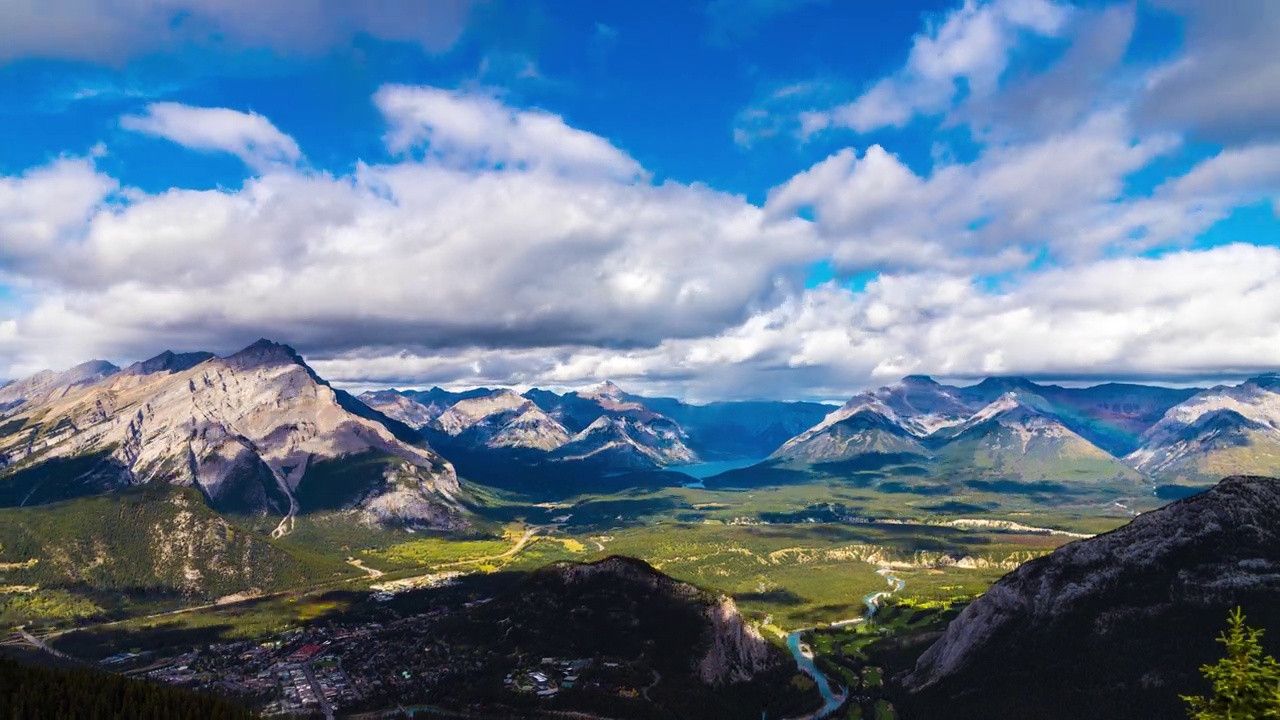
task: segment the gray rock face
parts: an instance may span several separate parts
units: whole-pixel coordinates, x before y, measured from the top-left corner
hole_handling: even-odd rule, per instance
[[[491,449],[506,448],[552,451],[568,442],[570,437],[568,431],[531,401],[512,391],[503,389],[481,396],[461,400],[439,415],[431,425],[437,429],[455,438],[462,437],[472,446],[483,446]]]
[[[709,648],[698,664],[698,675],[704,684],[718,686],[747,681],[762,672],[778,666],[776,654],[757,628],[746,622],[731,598],[722,595],[716,603],[707,607],[706,614],[711,624],[711,642]]]
[[[589,426],[555,451],[551,456],[555,461],[597,462],[612,468],[641,469],[653,469],[692,462],[697,458],[684,444],[681,429],[672,422],[644,422],[633,418],[601,416]]]
[[[395,390],[365,392],[358,396],[359,400],[374,409],[415,429],[420,429],[428,426],[448,407],[439,404],[425,405]]]
[[[795,459],[813,463],[838,461],[872,453],[899,453],[927,457],[930,453],[917,438],[873,406],[865,406],[828,424],[802,434],[790,440],[773,454],[774,458]]]
[[[38,430],[0,437],[0,454],[13,469],[82,456],[100,456],[117,470],[118,483],[168,482],[199,487],[215,506],[249,512],[291,515],[298,507],[293,495],[310,465],[373,452],[416,468],[418,503],[404,498],[392,503],[402,514],[433,523],[463,513],[456,499],[460,489],[451,464],[429,449],[406,443],[379,421],[345,410],[338,393],[320,380],[290,347],[262,341],[225,358],[164,355],[120,373],[102,374],[34,396],[9,414],[9,421],[22,420]],[[364,495],[360,506],[373,518],[384,518],[385,498],[376,493]]]
[[[1204,493],[1145,514],[1118,530],[1069,544],[1008,574],[963,612],[900,682],[919,718],[947,708],[947,717],[1139,718],[1181,716],[1177,694],[1200,690],[1197,668],[1220,652],[1213,640],[1224,625],[1228,609],[1240,604],[1259,626],[1275,628],[1280,621],[1280,481],[1256,477],[1232,477]]]
[[[450,392],[437,388],[427,391],[386,391],[363,393],[360,400],[389,416],[428,433],[439,431],[460,444],[448,443],[441,448],[551,451],[564,444],[602,417],[625,418],[648,427],[650,432],[670,438],[676,462],[688,462],[683,458],[716,459],[759,458],[768,454],[794,435],[812,426],[832,409],[818,403],[757,401],[690,404],[671,398],[655,398],[632,395],[610,381],[590,389],[564,394],[534,388],[522,394],[540,413],[532,412],[509,397],[511,391],[480,388],[463,392]],[[439,421],[449,427],[434,422],[457,406],[458,411]],[[524,453],[525,459],[537,458]]]
[[[959,425],[941,430],[929,438],[928,443],[937,449],[938,457],[955,467],[985,467],[1028,480],[1072,479],[1076,482],[1117,481],[1140,483],[1143,477],[1116,458],[1072,430],[1055,415],[1053,406],[1038,396],[1012,390],[981,409]]]

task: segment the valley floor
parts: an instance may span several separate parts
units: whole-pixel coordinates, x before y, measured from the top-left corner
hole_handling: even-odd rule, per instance
[[[834,482],[739,489],[668,486],[634,488],[544,501],[492,488],[472,487],[481,501],[478,532],[466,537],[399,531],[374,531],[340,514],[297,516],[291,534],[270,541],[272,546],[325,568],[327,576],[285,588],[252,590],[196,603],[181,595],[152,601],[118,600],[48,581],[51,557],[13,557],[6,546],[0,553],[13,585],[28,584],[0,596],[0,620],[23,629],[5,642],[44,645],[78,659],[197,686],[214,676],[191,671],[192,663],[216,666],[199,648],[226,647],[268,665],[244,664],[239,693],[279,710],[330,690],[334,705],[361,706],[352,674],[247,650],[266,642],[294,648],[299,633],[314,633],[330,623],[402,606],[432,612],[487,599],[520,574],[560,560],[587,561],[618,554],[639,558],[668,575],[730,596],[745,616],[781,645],[793,630],[841,627],[831,632],[854,632],[868,609],[863,599],[886,590],[885,571],[906,584],[892,599],[893,603],[946,608],[981,594],[992,582],[1018,565],[1077,538],[1111,530],[1158,501],[1152,498],[1102,496],[1061,498],[976,491],[945,497],[892,492]],[[821,660],[830,648],[818,639],[819,664],[836,685],[856,691],[863,686]],[[267,536],[274,522],[263,521],[239,531]],[[20,578],[44,565],[43,583]],[[513,683],[534,682],[513,667]],[[618,678],[618,691],[631,686]]]

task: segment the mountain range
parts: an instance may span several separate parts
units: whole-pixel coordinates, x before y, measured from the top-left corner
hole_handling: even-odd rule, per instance
[[[730,402],[696,405],[669,398],[650,398],[627,393],[610,381],[593,388],[561,394],[536,388],[520,394],[508,389],[476,389],[458,394],[437,388],[426,391],[388,390],[364,393],[358,398],[388,416],[415,427],[441,452],[492,451],[533,462],[585,464],[604,470],[652,470],[710,460],[763,457],[787,439],[815,423],[831,410],[831,406],[805,402]]]
[[[1235,386],[1181,389],[1114,383],[1082,388],[1043,385],[1019,378],[991,378],[969,387],[948,386],[923,376],[909,376],[897,384],[858,394],[811,428],[788,440],[770,456],[773,461],[813,465],[844,462],[875,455],[906,456],[944,472],[974,473],[1025,480],[1104,479],[1135,480],[1145,477],[1163,482],[1201,484],[1232,473],[1273,474],[1280,470],[1280,377],[1268,373]]]
[[[809,402],[725,402],[702,405],[630,394],[611,382],[575,392],[495,389],[366,392],[357,399],[325,382],[290,347],[262,339],[232,356],[168,352],[123,368],[98,360],[60,372],[46,371],[0,387],[0,506],[28,506],[158,481],[196,489],[218,512],[280,516],[279,534],[287,533],[298,512],[349,512],[369,523],[454,529],[468,524],[466,500],[454,461],[485,481],[484,468],[498,467],[500,474],[584,478],[672,469],[698,462],[763,459],[790,467],[835,467],[885,457],[924,467],[943,478],[958,474],[1036,481],[1205,483],[1231,473],[1280,474],[1280,375],[1262,375],[1235,386],[1181,389],[1116,383],[1080,388],[1041,384],[1018,378],[991,378],[967,387],[944,385],[924,376],[909,376],[896,384],[856,394],[840,408]]]

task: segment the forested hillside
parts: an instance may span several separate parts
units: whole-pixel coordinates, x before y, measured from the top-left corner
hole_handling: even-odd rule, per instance
[[[43,720],[47,718],[74,718],[78,720],[98,720],[169,719],[234,720],[253,718],[249,710],[226,699],[88,669],[60,669],[25,665],[0,656],[0,715],[17,720]]]
[[[335,559],[312,556],[296,549],[286,549],[263,534],[245,528],[209,509],[197,490],[154,484],[105,495],[32,508],[0,510],[0,585],[7,591],[0,595],[0,619],[19,623],[28,618],[46,620],[111,614],[110,604],[118,597],[212,599],[234,593],[272,591],[351,575],[353,570]]]

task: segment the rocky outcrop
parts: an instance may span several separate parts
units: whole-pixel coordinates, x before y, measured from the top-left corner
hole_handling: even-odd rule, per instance
[[[706,615],[710,623],[710,646],[698,664],[698,677],[705,684],[715,686],[747,681],[761,673],[778,666],[778,656],[756,627],[745,621],[731,598],[723,597],[707,608]]]
[[[590,564],[562,563],[551,567],[568,584],[614,583],[634,588],[644,588],[646,595],[667,599],[687,608],[698,608],[702,627],[699,647],[703,648],[693,663],[693,675],[704,684],[717,687],[746,682],[785,663],[786,657],[762,636],[758,629],[742,616],[733,600],[727,596],[711,593],[665,575],[642,561],[626,557],[614,556]]]
[[[1025,564],[999,581],[955,620],[942,637],[921,656],[914,670],[900,680],[909,717],[929,718],[945,711],[947,717],[1130,718],[1173,717],[1182,715],[1178,694],[1202,690],[1197,668],[1221,652],[1214,641],[1231,607],[1242,606],[1257,626],[1280,628],[1280,483],[1274,479],[1232,476],[1207,492],[1143,515],[1116,531],[1066,545],[1047,556]],[[1279,644],[1273,632],[1267,636],[1273,653]]]

